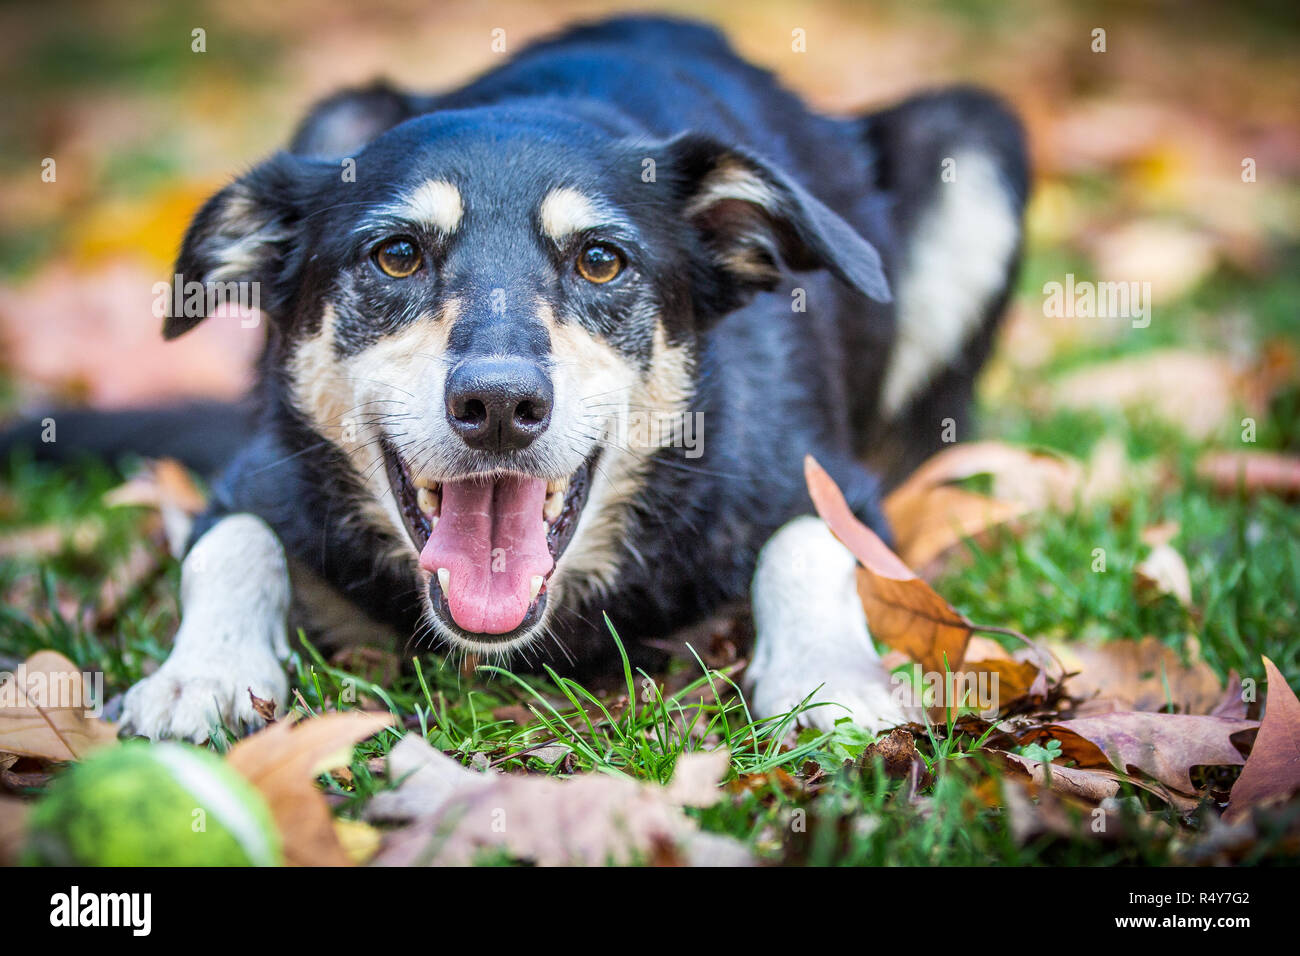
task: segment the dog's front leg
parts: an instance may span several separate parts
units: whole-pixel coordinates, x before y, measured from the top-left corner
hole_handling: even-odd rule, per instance
[[[291,594],[286,558],[278,538],[262,520],[250,514],[235,514],[222,519],[199,538],[183,562],[181,587],[182,619],[170,656],[155,673],[129,689],[123,704],[122,731],[155,738],[180,738],[202,743],[220,722],[241,733],[264,723],[253,708],[250,693],[283,709],[289,688],[281,662],[288,656],[287,619]]]
[[[893,693],[889,678],[872,643],[856,587],[856,560],[818,517],[800,517],[786,524],[769,540],[760,553],[751,591],[757,637],[746,680],[752,687],[750,699],[757,716],[776,716],[793,710],[811,694],[810,704],[823,704],[800,714],[799,723],[830,730],[836,720],[846,717],[874,734],[907,721]]]

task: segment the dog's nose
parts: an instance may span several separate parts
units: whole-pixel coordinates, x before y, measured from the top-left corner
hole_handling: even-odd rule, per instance
[[[450,425],[471,448],[498,453],[521,450],[530,444],[545,431],[549,424],[553,400],[553,388],[548,375],[537,363],[520,358],[465,359],[452,370],[446,384],[446,406]]]

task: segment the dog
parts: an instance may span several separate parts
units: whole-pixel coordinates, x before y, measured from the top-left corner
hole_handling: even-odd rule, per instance
[[[666,636],[752,594],[756,641],[746,679],[752,709],[769,716],[818,702],[801,720],[824,728],[845,715],[873,730],[901,721],[855,594],[855,560],[812,513],[801,465],[811,453],[838,483],[857,517],[888,538],[879,496],[967,424],[972,390],[1018,267],[1028,178],[1023,132],[1011,111],[989,93],[943,88],[852,119],[820,116],[735,52],[715,29],[689,22],[635,16],[580,26],[538,43],[457,91],[423,96],[380,84],[332,96],[312,109],[287,148],[213,195],[192,220],[175,268],[177,283],[253,283],[268,330],[251,409],[226,430],[238,436],[182,563],[182,620],[169,659],[125,695],[124,733],[204,740],[218,721],[243,732],[261,724],[249,694],[284,706],[292,628],[347,641],[394,635],[458,653],[587,672],[619,667],[611,625],[635,662],[655,659]],[[210,303],[165,317],[166,339],[231,313]]]

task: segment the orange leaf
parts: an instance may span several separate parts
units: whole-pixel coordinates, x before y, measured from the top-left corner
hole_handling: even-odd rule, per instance
[[[805,478],[816,510],[835,535],[859,559],[858,589],[872,634],[889,646],[901,650],[920,663],[927,672],[944,673],[944,664],[955,672],[960,666],[972,628],[971,622],[953,608],[910,569],[874,532],[855,517],[835,482],[810,455],[805,460]]]
[[[963,540],[1020,516],[1028,509],[1021,503],[1002,501],[956,487],[938,486],[922,493],[896,498],[893,494],[885,500],[883,508],[897,537],[898,547],[904,560],[910,565],[922,568]]]
[[[392,715],[352,711],[302,720],[295,723],[279,722],[237,743],[226,756],[229,764],[257,787],[266,799],[283,839],[286,859],[290,864],[308,866],[348,866],[352,862],[339,840],[328,805],[314,782],[318,775],[349,763],[354,745],[393,724]]]

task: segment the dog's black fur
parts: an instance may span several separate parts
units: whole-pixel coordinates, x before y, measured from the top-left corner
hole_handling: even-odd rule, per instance
[[[416,634],[421,612],[418,583],[408,566],[379,559],[392,548],[385,533],[355,519],[356,482],[343,455],[316,431],[293,400],[285,367],[294,343],[319,327],[319,300],[348,256],[357,218],[428,148],[456,157],[464,179],[576,169],[631,216],[641,258],[638,279],[653,290],[669,343],[686,343],[694,357],[692,411],[704,413],[704,456],[686,460],[679,449],[660,449],[627,520],[615,586],[598,596],[551,608],[550,627],[576,661],[599,668],[612,645],[601,618],[606,612],[628,646],[665,635],[746,594],[759,548],[780,525],[810,508],[802,477],[803,455],[813,454],[839,483],[858,516],[887,535],[878,503],[881,482],[859,462],[870,459],[889,485],[939,447],[942,418],[962,421],[1003,300],[991,301],[965,352],[891,423],[881,422],[877,403],[895,329],[888,289],[915,224],[940,187],[939,163],[960,148],[980,149],[995,161],[1018,211],[1026,196],[1027,172],[1020,127],[999,101],[964,88],[920,96],[886,111],[845,120],[815,115],[763,71],[743,62],[711,28],[669,20],[628,18],[581,27],[539,44],[460,90],[437,96],[409,95],[382,85],[340,95],[319,105],[296,132],[289,150],[238,183],[276,223],[257,265],[271,327],[261,366],[253,433],[215,484],[212,506],[195,529],[196,537],[228,513],[252,512],[271,525],[290,554],[375,619]],[[770,239],[757,276],[716,265],[739,225],[727,217],[683,226],[679,207],[637,201],[641,156],[656,158],[660,185],[685,197],[720,162],[738,162],[759,174],[788,209],[760,224]],[[421,306],[386,299],[388,286],[352,285],[361,307],[341,310],[336,334],[342,354],[362,350],[390,330],[373,316],[407,317]],[[637,367],[648,361],[648,332],[619,325],[617,298],[576,304],[589,328]],[[211,273],[226,191],[197,216],[175,271],[191,278]],[[528,261],[533,252],[513,246],[494,248],[490,239],[445,253],[466,274],[476,256]],[[332,204],[323,181],[337,182],[339,158],[358,156],[358,179],[344,204]],[[482,327],[465,334],[505,336],[494,345],[527,352],[536,330]],[[523,149],[517,164],[496,164],[482,137],[499,127],[495,154]],[[167,335],[180,334],[198,319],[169,319]],[[793,288],[806,292],[807,311],[791,310]]]

